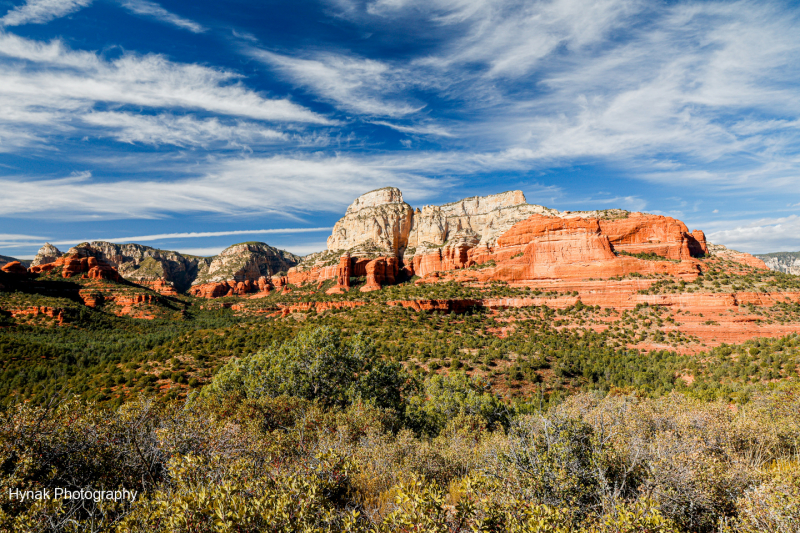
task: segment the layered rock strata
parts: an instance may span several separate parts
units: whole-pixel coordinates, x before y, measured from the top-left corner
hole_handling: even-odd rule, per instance
[[[413,276],[426,277],[445,271],[477,269],[482,273],[478,278],[505,280],[598,277],[605,278],[637,272],[643,274],[666,273],[690,279],[701,271],[695,258],[709,253],[704,233],[698,230],[691,232],[681,221],[668,217],[616,210],[580,212],[561,212],[538,205],[529,205],[520,190],[482,197],[473,197],[440,206],[425,206],[415,210],[403,201],[402,193],[396,188],[385,188],[362,195],[351,204],[328,240],[328,250],[308,257],[297,267],[290,269],[287,277],[290,284],[320,283],[335,278],[338,284],[328,292],[341,292],[349,288],[349,277],[366,276],[366,284],[361,290],[373,290]]]
[[[343,218],[337,222],[327,242],[328,250],[348,250],[354,255],[387,254],[395,256],[401,255],[407,246],[414,216],[412,208],[405,202],[399,189],[389,187],[369,192],[356,199],[348,208]]]
[[[135,244],[117,244],[101,241],[80,244],[64,254],[48,243],[40,249],[32,271],[37,272],[65,265],[66,257],[95,258],[99,265],[108,265],[114,268],[122,278],[148,288],[166,296],[175,296],[180,292],[189,290],[193,294],[204,296],[213,295],[241,294],[269,290],[269,276],[287,270],[298,263],[299,257],[262,243],[244,243],[231,246],[215,257],[197,257]]]

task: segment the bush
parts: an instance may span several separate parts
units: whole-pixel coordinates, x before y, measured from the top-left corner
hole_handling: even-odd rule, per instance
[[[456,372],[446,375],[434,375],[426,379],[419,394],[409,398],[406,415],[409,426],[421,434],[436,435],[445,427],[448,421],[464,414],[477,416],[485,421],[488,427],[493,428],[507,425],[511,415],[511,409],[491,392],[487,384],[476,378],[471,378],[462,372]]]
[[[400,364],[380,360],[371,341],[360,335],[344,340],[339,331],[329,327],[319,327],[299,332],[294,338],[272,346],[249,357],[235,360],[223,366],[203,391],[204,395],[232,395],[247,398],[276,397],[285,394],[317,402],[328,407],[344,407],[358,398],[389,408],[398,409],[402,407],[403,395],[411,384]]]

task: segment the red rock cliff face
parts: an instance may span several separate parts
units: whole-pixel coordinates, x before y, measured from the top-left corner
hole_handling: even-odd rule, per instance
[[[499,238],[492,257],[497,263],[497,267],[480,272],[479,278],[486,281],[493,280],[515,281],[545,279],[571,279],[606,278],[638,272],[644,274],[665,273],[693,280],[700,271],[699,264],[691,259],[688,249],[688,241],[673,230],[675,226],[673,219],[665,221],[665,217],[640,217],[626,224],[609,225],[598,219],[590,218],[566,218],[534,215],[528,219],[517,224]],[[624,246],[639,245],[639,250],[647,249],[652,253],[662,252],[665,257],[688,257],[683,262],[647,261],[625,256],[617,256],[613,250],[618,246]],[[665,243],[657,242],[658,238],[670,239]],[[611,236],[605,233],[604,228],[610,228]],[[649,218],[652,224],[648,226],[645,222]],[[645,247],[635,241],[644,241]]]
[[[396,283],[396,278],[399,271],[397,258],[393,257],[381,257],[367,262],[365,266],[366,280],[366,285],[361,288],[361,292],[366,292],[375,290],[379,290],[385,285],[392,285]]]
[[[695,250],[695,255],[704,255],[705,238],[701,231],[698,236],[702,235],[702,244],[698,243],[698,238],[690,232],[683,222],[669,217],[633,213],[627,218],[612,220],[599,220],[601,232],[607,236],[615,250],[633,253],[652,253],[666,258],[678,260],[687,260],[693,258],[692,250]]]

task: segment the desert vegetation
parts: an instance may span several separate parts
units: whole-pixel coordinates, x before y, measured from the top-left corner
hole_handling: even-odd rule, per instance
[[[480,380],[457,371],[419,377],[390,362],[374,366],[378,346],[365,336],[348,337],[331,327],[313,327],[225,365],[204,389],[182,401],[157,402],[140,397],[114,409],[76,400],[43,405],[17,404],[0,414],[0,447],[3,496],[11,486],[33,491],[62,486],[136,490],[140,495],[134,502],[96,503],[89,500],[13,501],[4,496],[0,505],[0,527],[9,531],[144,531],[171,532],[351,531],[679,532],[796,531],[800,518],[800,396],[792,383],[754,393],[745,404],[703,400],[675,392],[652,399],[635,394],[578,393],[547,406],[503,401]]]

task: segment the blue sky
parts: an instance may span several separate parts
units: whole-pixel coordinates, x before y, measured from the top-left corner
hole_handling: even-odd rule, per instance
[[[521,188],[530,202],[565,210],[621,208],[671,215],[707,232],[710,241],[754,253],[800,249],[800,6],[790,3],[746,2],[654,2],[630,0],[329,0],[192,2],[135,0],[0,0],[0,254],[30,258],[45,240],[65,249],[79,241],[105,239],[210,255],[235,242],[258,239],[303,255],[324,248],[329,230],[355,196],[380,186],[397,185],[412,206],[453,201],[463,197]]]

